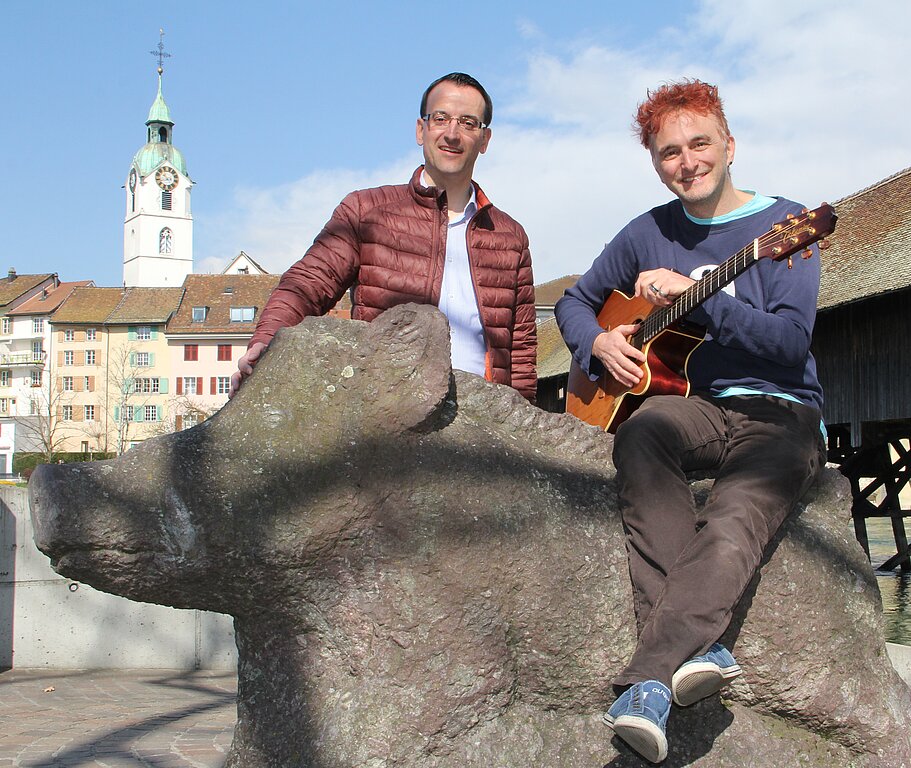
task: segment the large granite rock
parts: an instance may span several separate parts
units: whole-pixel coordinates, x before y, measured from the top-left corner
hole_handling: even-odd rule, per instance
[[[407,306],[389,311],[372,324],[322,318],[282,331],[240,394],[212,419],[188,431],[148,441],[115,461],[39,467],[29,484],[38,545],[65,576],[137,600],[233,614],[239,651],[238,723],[228,765],[337,768],[637,766],[641,761],[611,736],[599,717],[613,695],[607,682],[629,657],[635,642],[630,588],[607,436],[568,417],[539,411],[510,390],[449,369],[447,323],[432,308]],[[669,766],[844,766],[911,767],[911,692],[889,665],[875,578],[850,532],[848,487],[832,469],[775,541],[726,635],[746,672],[725,694],[671,713]]]

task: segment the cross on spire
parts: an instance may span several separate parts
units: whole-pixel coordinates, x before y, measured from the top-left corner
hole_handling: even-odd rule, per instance
[[[171,57],[171,53],[165,52],[163,41],[164,33],[163,29],[160,29],[160,40],[157,46],[158,51],[149,51],[150,54],[158,58],[158,66],[157,71],[160,76],[163,72],[163,59]]]

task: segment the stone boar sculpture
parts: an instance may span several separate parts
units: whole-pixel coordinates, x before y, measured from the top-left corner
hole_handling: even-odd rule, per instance
[[[233,614],[239,651],[238,720],[227,766],[332,768],[590,767],[639,765],[641,760],[612,737],[599,718],[613,697],[608,681],[633,651],[635,621],[610,459],[611,437],[568,416],[544,413],[508,389],[450,369],[447,321],[434,308],[407,305],[388,311],[372,324],[316,317],[280,333],[239,395],[210,420],[189,430],[148,441],[113,461],[39,467],[29,483],[37,544],[61,574],[130,599]],[[885,651],[876,581],[850,531],[848,486],[831,469],[780,533],[725,635],[746,672],[727,691],[671,716],[667,766],[866,766],[911,768],[911,694],[892,668]]]

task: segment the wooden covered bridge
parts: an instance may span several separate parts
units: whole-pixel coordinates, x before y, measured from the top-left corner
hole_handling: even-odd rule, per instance
[[[830,248],[822,253],[822,279],[813,347],[825,396],[824,416],[829,435],[829,461],[836,463],[852,483],[854,524],[857,537],[869,555],[866,520],[876,517],[889,518],[896,545],[895,554],[878,567],[885,570],[911,570],[905,520],[911,516],[908,499],[911,495],[911,293],[911,167],[835,203],[838,221],[835,233],[829,238]]]

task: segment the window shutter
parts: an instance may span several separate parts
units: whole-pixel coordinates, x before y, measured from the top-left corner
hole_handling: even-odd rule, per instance
[[[136,326],[128,326],[128,341],[136,341],[137,337]]]
[[[162,415],[163,409],[160,405],[155,407],[156,418],[155,420],[159,422],[162,421]]]
[[[176,395],[183,395],[183,380],[181,377],[177,377],[176,382]]]
[[[203,395],[203,377],[197,377],[196,382],[196,391],[197,395]]]
[[[136,363],[136,356],[135,352],[130,352],[129,355],[129,364],[131,367],[135,367]]]
[[[133,421],[140,422],[144,420],[144,411],[142,406],[138,406],[133,408]]]
[[[88,391],[94,391],[95,389],[95,377],[93,376],[89,376],[88,379]]]
[[[114,421],[119,423],[120,419],[120,407],[118,406],[114,406]]]
[[[175,425],[176,431],[180,431],[182,429],[183,425],[183,418],[180,414],[175,417]]]
[[[151,329],[151,340],[157,340],[158,336],[158,331],[157,326],[153,326]]]
[[[149,366],[151,367],[155,365],[155,353],[150,352],[148,355],[149,359]]]
[[[64,355],[62,351],[58,351],[58,367],[62,367],[63,365],[63,361]]]
[[[86,336],[85,331],[81,330],[77,330],[75,333],[75,341],[82,342],[86,341]]]
[[[165,377],[160,379],[159,386],[159,392],[162,394],[168,394],[168,378]]]
[[[217,377],[211,377],[210,382],[210,394],[214,396],[217,392]]]
[[[75,391],[80,392],[84,391],[84,377],[75,377],[74,385]]]
[[[80,366],[85,366],[85,350],[76,350],[74,360],[75,365]]]

